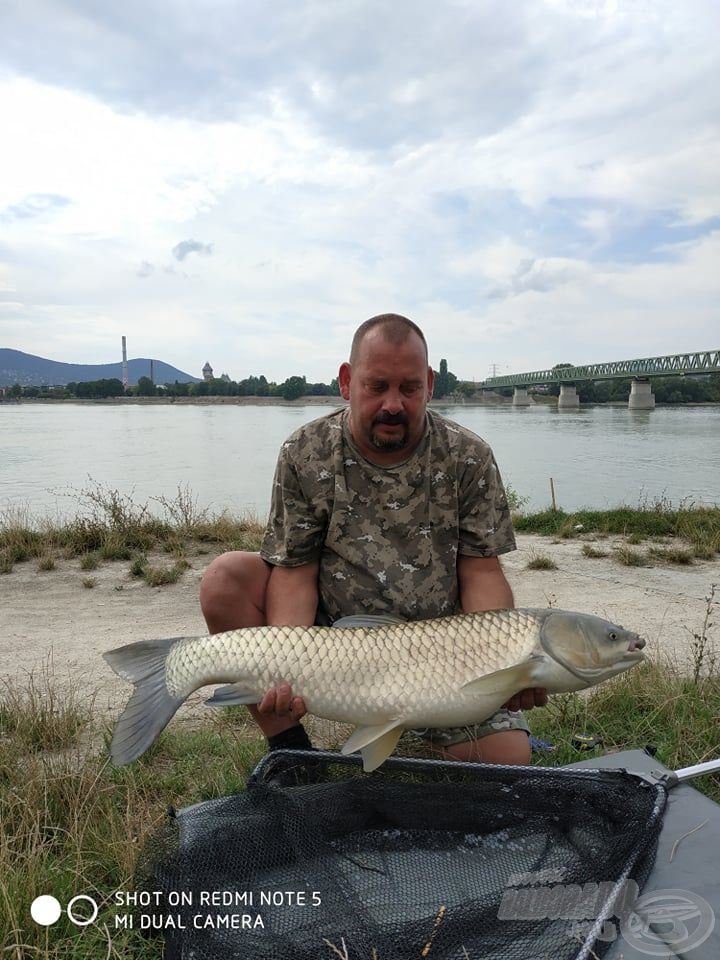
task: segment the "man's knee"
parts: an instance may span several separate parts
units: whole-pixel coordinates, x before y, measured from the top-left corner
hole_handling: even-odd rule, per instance
[[[505,730],[485,736],[478,740],[459,743],[444,748],[443,753],[446,758],[470,762],[495,763],[513,765],[526,765],[530,763],[531,757],[531,748],[528,734],[523,730]]]
[[[244,626],[259,625],[264,622],[265,598],[270,569],[258,554],[242,551],[233,551],[218,556],[208,567],[200,584],[200,603],[202,612],[210,629],[215,632]]]

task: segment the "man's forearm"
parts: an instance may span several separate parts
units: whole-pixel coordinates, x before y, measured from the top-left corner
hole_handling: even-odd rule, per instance
[[[279,625],[312,625],[315,621],[318,602],[318,582],[319,562],[314,562],[295,567],[274,567],[269,578],[266,596],[266,614],[268,624]]]
[[[458,579],[461,605],[463,612],[468,613],[511,608],[515,605],[511,588],[504,574],[498,558],[480,558],[461,555],[458,559]]]

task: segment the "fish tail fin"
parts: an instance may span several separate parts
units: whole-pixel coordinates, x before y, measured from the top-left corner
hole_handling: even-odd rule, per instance
[[[173,716],[185,698],[173,698],[168,691],[166,683],[166,660],[171,649],[181,637],[161,640],[142,641],[123,646],[106,653],[102,656],[118,675],[133,683],[135,688],[116,726],[111,743],[111,755],[116,765],[126,765],[141,756],[151,745]]]

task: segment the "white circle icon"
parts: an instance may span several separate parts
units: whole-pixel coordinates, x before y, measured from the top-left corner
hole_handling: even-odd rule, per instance
[[[30,911],[32,919],[39,925],[48,926],[52,925],[57,922],[61,914],[61,906],[58,900],[54,897],[50,895],[43,895],[34,899],[31,905]]]
[[[96,918],[98,914],[98,906],[95,900],[91,896],[81,894],[73,897],[68,904],[66,910],[68,918],[77,926],[86,926],[93,922]],[[72,909],[75,904],[82,901],[89,903],[92,907],[92,912],[89,918],[77,917],[73,914]]]

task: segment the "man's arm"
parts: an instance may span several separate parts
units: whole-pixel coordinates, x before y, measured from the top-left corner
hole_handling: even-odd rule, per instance
[[[514,600],[511,588],[503,572],[499,559],[495,557],[485,558],[459,555],[457,565],[460,601],[463,612],[467,613],[488,611],[495,609],[509,609],[514,607]],[[515,695],[504,705],[510,710],[528,709],[537,706],[543,706],[547,701],[547,692],[541,688],[530,688]]]
[[[269,577],[266,595],[266,618],[268,625],[308,626],[314,624],[319,597],[318,588],[319,560],[293,567],[274,566]],[[291,687],[285,682],[267,691],[257,708],[250,708],[267,736],[287,728],[288,721],[297,722],[306,714],[306,708],[303,698],[293,695]]]
[[[468,613],[511,608],[515,605],[512,591],[502,569],[498,557],[474,557],[476,556],[458,555],[457,567],[460,601],[463,612]]]

